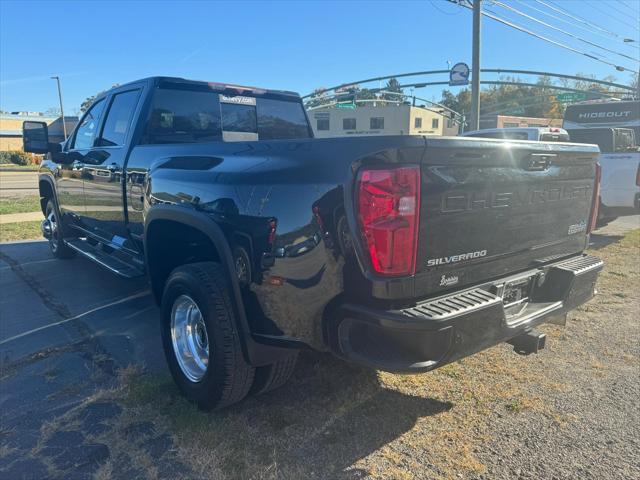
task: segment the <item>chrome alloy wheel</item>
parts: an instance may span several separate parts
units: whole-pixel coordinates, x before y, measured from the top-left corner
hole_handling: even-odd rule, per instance
[[[46,219],[46,223],[49,224],[45,226],[43,221],[42,230],[45,237],[49,240],[52,251],[56,252],[58,248],[58,227],[55,212],[52,207],[47,214]],[[46,232],[44,231],[46,226]]]
[[[195,301],[187,295],[180,295],[174,302],[171,313],[171,334],[174,354],[183,373],[189,380],[196,383],[202,380],[207,370],[209,361],[209,342],[204,319]]]

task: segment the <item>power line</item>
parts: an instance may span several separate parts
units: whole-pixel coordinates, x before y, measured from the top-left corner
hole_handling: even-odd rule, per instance
[[[613,15],[609,12],[593,4],[590,4],[591,7],[600,12],[608,16],[612,19],[628,27],[632,28],[640,33],[640,29],[636,26],[632,24],[626,22]],[[612,7],[611,3],[607,6]]]
[[[621,4],[637,17],[635,18],[637,18],[639,14],[639,12],[635,10],[635,9],[625,2],[621,0],[617,0],[618,3]],[[629,14],[630,13],[620,12],[623,13],[625,16]]]
[[[636,62],[640,62],[639,59],[607,48],[576,35],[529,15],[499,1],[493,1],[493,4],[513,12],[530,20],[543,25],[551,29],[559,32],[572,38],[600,49],[620,56]]]
[[[460,10],[455,9],[457,10],[454,12],[447,12],[443,10],[439,7],[437,5],[437,0],[436,1],[432,0],[429,0],[429,3],[437,10],[441,13],[447,15],[457,15],[461,13]]]
[[[542,35],[532,31],[526,28],[512,22],[499,17],[493,14],[483,11],[482,14],[498,22],[522,32],[562,48],[584,56],[608,65],[613,67],[619,71],[626,71],[635,73],[634,69],[627,68],[623,66],[617,65],[602,58],[577,49],[565,44]],[[459,5],[470,10],[470,6],[458,3],[453,0],[448,0]]]
[[[573,19],[579,22],[597,29],[608,34],[609,35],[614,37],[623,39],[624,42],[634,42],[634,40],[632,39],[622,37],[616,33],[602,27],[587,20],[582,17],[575,15],[568,11],[560,7],[542,0],[534,0],[534,1],[551,9],[565,16]]]
[[[612,2],[609,2],[607,6],[617,12],[626,17],[629,15],[629,12],[619,8],[611,1]],[[624,3],[625,7],[630,8],[625,4]]]
[[[617,37],[616,34],[609,33],[605,34],[599,29],[587,26],[581,23],[563,18],[555,15],[533,5],[531,1],[527,2],[523,0],[514,0],[529,9],[533,10],[555,20],[572,26],[572,27],[580,29],[599,36],[605,38],[609,39],[613,36]],[[634,45],[628,42],[623,42],[624,45],[633,48],[640,49],[640,46]]]

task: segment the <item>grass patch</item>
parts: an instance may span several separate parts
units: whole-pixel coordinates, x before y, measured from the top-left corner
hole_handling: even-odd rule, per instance
[[[25,213],[41,211],[40,198],[38,195],[32,195],[28,196],[15,197],[4,198],[0,198],[0,215],[6,214]]]
[[[40,227],[41,221],[30,221],[28,222],[23,222],[4,224],[0,224],[0,242],[5,242],[21,240],[37,239],[41,239],[42,235]]]
[[[624,247],[640,248],[640,229],[636,229],[626,234],[624,238],[621,240],[620,244]]]

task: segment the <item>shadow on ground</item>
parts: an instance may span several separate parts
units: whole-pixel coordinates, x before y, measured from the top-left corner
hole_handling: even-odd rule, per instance
[[[590,235],[590,242],[589,249],[599,250],[608,246],[615,243],[619,242],[625,236],[621,235],[610,235],[594,233]]]
[[[174,435],[188,464],[194,468],[196,474],[213,477],[261,478],[361,478],[365,473],[351,467],[357,461],[382,448],[412,429],[420,418],[436,415],[452,408],[452,404],[421,396],[408,395],[382,387],[375,371],[354,367],[328,355],[304,351],[292,380],[281,389],[255,398],[249,398],[240,404],[219,412],[205,413],[184,401],[168,376],[144,378],[130,382],[122,404],[137,416],[165,424]]]

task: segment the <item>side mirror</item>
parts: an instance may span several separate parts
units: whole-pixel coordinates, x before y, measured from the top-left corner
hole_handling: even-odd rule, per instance
[[[46,122],[30,121],[23,121],[23,135],[24,151],[28,152],[44,154],[49,152],[48,129]]]

